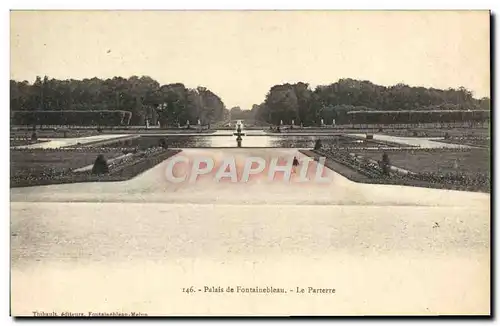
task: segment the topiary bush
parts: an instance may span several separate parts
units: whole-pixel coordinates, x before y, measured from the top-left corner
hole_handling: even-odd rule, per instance
[[[389,175],[390,173],[390,162],[388,154],[384,152],[382,156],[382,159],[380,163],[380,166],[384,175]]]
[[[322,146],[322,143],[320,139],[317,139],[314,146],[314,150],[320,150]]]
[[[160,138],[159,145],[159,146],[165,149],[168,149],[168,145],[166,140],[167,139],[163,138],[161,140]]]
[[[109,170],[108,165],[106,160],[102,154],[99,154],[96,159],[93,166],[91,173],[94,175],[100,175],[104,174],[109,173]]]

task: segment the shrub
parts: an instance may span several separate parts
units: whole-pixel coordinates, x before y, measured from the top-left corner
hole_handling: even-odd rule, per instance
[[[99,175],[108,173],[109,171],[108,165],[106,160],[102,154],[99,154],[96,159],[94,163],[94,165],[92,169],[92,174],[95,175]]]
[[[384,175],[389,175],[390,173],[390,161],[387,153],[384,152],[382,156],[382,160],[380,162],[380,166]]]
[[[163,139],[160,139],[159,144],[159,146],[165,149],[169,149],[168,148],[167,142],[165,138],[161,138]]]
[[[319,139],[317,139],[314,146],[314,150],[320,150],[322,146],[321,140]]]

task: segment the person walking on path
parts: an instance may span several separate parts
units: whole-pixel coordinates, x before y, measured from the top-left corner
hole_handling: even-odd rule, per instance
[[[299,166],[299,162],[297,158],[298,157],[294,157],[292,165],[293,165],[293,171],[295,174],[296,170],[296,166],[297,167]]]

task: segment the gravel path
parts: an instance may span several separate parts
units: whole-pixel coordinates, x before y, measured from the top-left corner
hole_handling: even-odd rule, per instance
[[[215,183],[210,175],[193,184],[172,185],[163,180],[165,162],[127,182],[60,185],[11,189],[11,272],[12,314],[31,315],[34,310],[49,312],[136,312],[173,315],[268,314],[426,314],[489,313],[490,220],[489,195],[474,193],[394,186],[356,184],[331,171],[332,181],[326,185],[269,183],[264,177],[255,179],[249,184]],[[219,159],[227,155],[272,157],[298,154],[295,150],[276,149],[192,150],[182,152],[190,158],[207,154]],[[285,288],[288,295],[204,293],[204,286],[269,286]],[[290,292],[297,287],[336,287],[335,295],[301,295]],[[191,286],[202,289],[198,294],[183,293],[182,288]]]
[[[430,137],[432,138],[418,137],[408,137],[396,136],[381,134],[374,134],[373,136],[375,140],[387,141],[401,144],[402,145],[418,146],[421,148],[475,148],[470,146],[465,145],[446,143],[440,142],[437,140],[441,140],[444,138]],[[365,137],[366,134],[348,134],[351,135],[361,137]]]
[[[84,137],[70,138],[47,138],[47,142],[38,143],[30,145],[15,146],[15,148],[43,149],[63,148],[64,147],[80,144],[85,144],[99,141],[104,140],[109,140],[118,138],[122,138],[131,135],[125,134],[115,134],[109,135],[100,135]]]

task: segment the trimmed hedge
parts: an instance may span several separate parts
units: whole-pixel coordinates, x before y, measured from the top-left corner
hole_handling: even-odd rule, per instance
[[[468,122],[482,122],[490,120],[490,110],[434,110],[430,111],[424,110],[414,110],[412,111],[353,111],[347,112],[346,120],[345,123],[354,124],[414,124],[437,123]]]
[[[115,110],[79,110],[57,111],[48,111],[11,111],[11,125],[67,125],[92,126],[96,125],[109,126],[117,126],[128,125],[132,116],[131,111]]]

